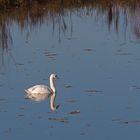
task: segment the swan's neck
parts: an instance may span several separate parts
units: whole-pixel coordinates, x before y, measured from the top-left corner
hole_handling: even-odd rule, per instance
[[[52,89],[53,93],[56,93],[56,90],[54,85],[54,81],[52,77],[50,77],[50,88]]]
[[[57,94],[53,93],[50,98],[50,106],[53,111],[57,110],[56,109],[55,100],[56,95]]]

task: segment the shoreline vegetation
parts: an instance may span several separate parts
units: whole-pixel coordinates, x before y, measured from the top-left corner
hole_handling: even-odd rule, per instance
[[[99,0],[101,1],[95,0],[85,0],[87,1],[83,0],[0,0],[0,10],[5,10],[7,9],[16,7],[17,8],[22,7],[26,8],[24,7],[31,7],[37,4],[47,4],[48,6],[61,7],[59,6],[64,7],[75,7],[80,6],[78,7],[85,6],[94,6],[92,7],[99,5],[103,8],[103,7],[107,7],[113,5],[111,6],[116,5],[118,5],[122,7],[129,7],[134,8],[140,6],[140,1],[138,0],[126,0],[128,1],[124,0]]]
[[[17,22],[15,23],[22,29],[26,29],[27,26],[31,28],[35,27],[36,25],[40,25],[47,21],[47,23],[51,24],[53,29],[52,28],[52,33],[55,29],[55,26],[59,27],[58,28],[58,32],[63,31],[61,32],[65,32],[69,27],[71,31],[72,29],[72,21],[73,23],[71,16],[74,12],[77,16],[90,16],[95,15],[100,20],[103,16],[106,26],[107,24],[109,31],[112,26],[114,27],[116,32],[119,32],[119,23],[120,25],[119,17],[120,17],[122,13],[124,18],[124,23],[127,29],[128,22],[133,27],[132,31],[136,38],[140,39],[140,23],[139,25],[140,17],[140,1],[138,0],[99,0],[101,1],[93,0],[40,0],[0,0],[0,48],[5,49],[12,44],[12,37],[10,32],[11,28],[11,23]],[[68,16],[70,20],[71,26],[64,18]]]

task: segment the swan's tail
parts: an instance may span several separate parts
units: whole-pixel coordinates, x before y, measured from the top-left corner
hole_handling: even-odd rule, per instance
[[[29,99],[30,93],[28,90],[24,89],[24,90],[27,94],[25,97],[25,99]]]
[[[28,94],[30,94],[30,92],[26,89],[23,90]]]

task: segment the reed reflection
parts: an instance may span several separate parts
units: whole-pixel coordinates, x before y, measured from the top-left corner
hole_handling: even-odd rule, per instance
[[[27,26],[31,29],[35,29],[37,25],[41,26],[43,23],[47,22],[47,25],[51,25],[52,27],[52,33],[57,32],[58,32],[59,36],[59,41],[61,41],[61,36],[59,35],[63,32],[64,33],[67,31],[71,33],[72,35],[73,30],[73,26],[72,15],[83,16],[81,17],[88,16],[94,16],[98,17],[97,19],[104,17],[104,21],[108,27],[109,30],[113,27],[117,34],[119,31],[119,24],[120,16],[123,15],[124,21],[125,25],[124,25],[127,30],[127,24],[131,24],[132,29],[132,33],[138,38],[136,39],[140,39],[140,27],[139,23],[140,17],[140,2],[137,0],[132,0],[134,1],[128,0],[129,1],[121,0],[112,1],[108,0],[101,0],[97,2],[97,1],[92,0],[84,1],[75,0],[65,1],[57,0],[55,1],[49,1],[45,2],[45,1],[41,2],[39,1],[33,2],[35,1],[30,1],[30,3],[25,3],[26,5],[22,7],[19,7],[19,5],[13,3],[12,6],[8,5],[8,9],[7,9],[3,12],[0,15],[0,47],[4,49],[3,50],[8,48],[12,43],[12,37],[10,33],[11,25],[11,23],[17,23],[19,27],[23,30],[27,30]],[[65,18],[68,17],[70,21],[66,22]]]

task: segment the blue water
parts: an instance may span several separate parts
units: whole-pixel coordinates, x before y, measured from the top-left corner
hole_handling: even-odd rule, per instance
[[[26,27],[22,31],[16,23],[11,24],[11,32],[13,43],[4,54],[1,58],[2,59],[0,69],[0,124],[0,139],[3,140],[26,140],[30,139],[35,140],[39,139],[43,140],[50,139],[48,140],[65,139],[70,140],[75,139],[79,139],[83,140],[87,139],[104,140],[133,140],[139,140],[140,136],[139,132],[140,128],[140,113],[139,109],[140,103],[140,80],[139,76],[140,68],[140,43],[133,33],[130,29],[131,25],[128,23],[126,35],[125,34],[123,22],[123,15],[120,15],[119,33],[118,34],[112,26],[110,32],[104,20],[96,19],[94,16],[86,16],[80,17],[75,14],[72,15],[73,27],[72,33],[69,25],[66,32],[58,33],[57,24],[53,33],[51,24],[47,24],[44,22],[41,26],[37,25],[31,30],[26,30],[30,27]],[[56,104],[60,104],[59,109],[55,112],[50,111],[49,100],[38,103],[24,99],[25,94],[24,89],[38,83],[49,84],[49,74],[56,72],[60,78],[56,82],[57,93]],[[69,17],[65,16],[65,20],[68,21]]]

